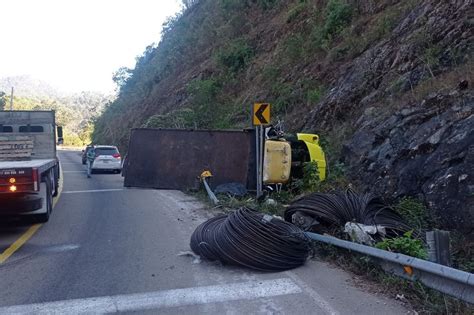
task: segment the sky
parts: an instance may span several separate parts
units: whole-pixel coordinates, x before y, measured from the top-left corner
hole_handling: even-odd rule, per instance
[[[122,66],[133,68],[137,56],[142,54],[147,46],[159,42],[162,25],[168,16],[175,15],[181,8],[181,1],[177,0],[0,0],[1,23],[0,34],[1,41],[0,54],[0,77],[26,75],[46,82],[64,92],[77,92],[85,90],[112,92],[115,86],[112,80],[112,73]]]

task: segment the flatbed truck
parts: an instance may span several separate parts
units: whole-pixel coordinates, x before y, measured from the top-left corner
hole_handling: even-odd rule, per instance
[[[62,142],[62,128],[56,126],[54,111],[0,111],[0,219],[13,216],[18,217],[27,216],[37,222],[45,222],[49,220],[53,205],[53,197],[58,195],[59,187],[60,167],[56,145]]]

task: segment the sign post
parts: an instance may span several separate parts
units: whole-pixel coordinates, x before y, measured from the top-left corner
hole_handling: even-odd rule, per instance
[[[262,197],[263,179],[263,167],[264,145],[264,126],[270,124],[270,111],[271,105],[268,103],[254,103],[252,110],[252,122],[255,127],[256,143],[256,172],[257,194],[257,198]]]

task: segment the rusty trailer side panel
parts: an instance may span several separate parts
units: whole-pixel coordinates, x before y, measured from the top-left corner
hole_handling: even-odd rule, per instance
[[[132,129],[129,148],[124,167],[125,180],[123,184],[127,187],[153,188],[162,189],[190,189],[199,187],[198,176],[205,170],[210,170],[213,175],[211,182],[212,188],[220,184],[232,182],[239,182],[252,189],[255,185],[255,176],[254,153],[254,135],[252,131],[212,130],[149,129]]]

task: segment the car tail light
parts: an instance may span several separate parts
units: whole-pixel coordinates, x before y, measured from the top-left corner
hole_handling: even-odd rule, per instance
[[[112,157],[116,158],[120,158],[122,156],[118,153],[116,153],[112,155],[114,156]]]

